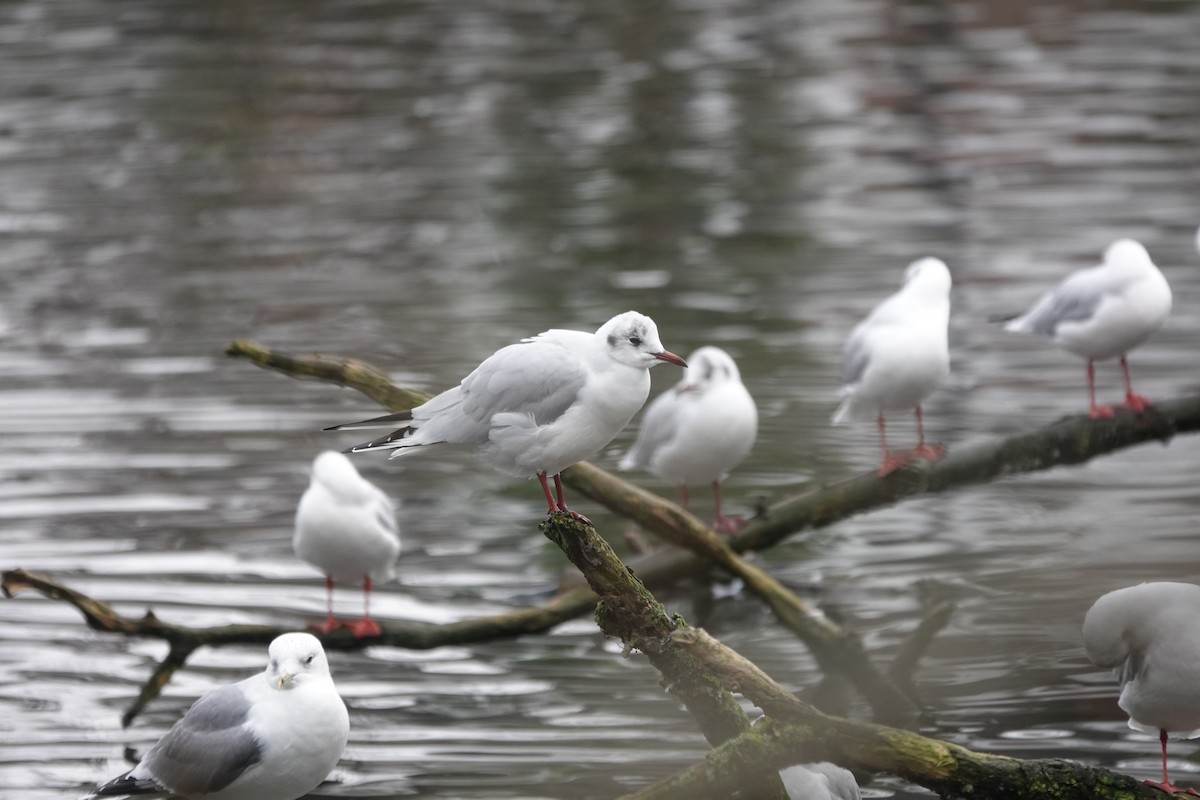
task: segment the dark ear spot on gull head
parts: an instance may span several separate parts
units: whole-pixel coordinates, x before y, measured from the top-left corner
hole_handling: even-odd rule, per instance
[[[659,361],[675,364],[686,368],[686,362],[677,355],[665,350],[659,339],[657,327],[651,318],[630,310],[611,319],[596,333],[605,339],[609,353],[614,360],[627,365],[645,368],[653,367]]]

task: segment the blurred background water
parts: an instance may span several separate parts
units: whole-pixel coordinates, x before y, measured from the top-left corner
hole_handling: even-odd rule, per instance
[[[831,428],[843,338],[916,256],[939,255],[953,270],[952,383],[926,406],[931,436],[953,446],[1025,430],[1086,408],[1082,363],[1039,342],[1002,335],[987,317],[1021,309],[1069,270],[1092,263],[1118,235],[1140,238],[1175,288],[1175,315],[1131,360],[1139,390],[1160,398],[1198,389],[1200,158],[1200,4],[774,0],[317,2],[10,0],[0,11],[0,562],[48,572],[132,615],[149,608],[186,625],[255,622],[301,625],[323,611],[321,577],[291,554],[292,517],[315,453],[354,441],[319,429],[378,411],[355,392],[273,375],[220,355],[228,340],[246,336],[291,353],[323,352],[369,359],[414,388],[444,389],[499,346],[550,327],[592,329],[627,307],[653,315],[670,350],[717,343],[735,355],[762,414],[759,446],[725,486],[729,503],[740,510],[873,467],[877,453],[872,425]],[[1084,609],[1103,591],[1149,579],[1197,579],[1198,447],[1189,437],[1085,464],[910,502],[797,538],[761,557],[773,573],[860,632],[885,662],[919,617],[922,585],[955,586],[962,604],[917,676],[931,711],[925,731],[972,747],[1031,756],[1064,756],[1152,777],[1157,743],[1125,729],[1112,680],[1084,659],[1078,633]],[[352,715],[351,745],[322,795],[451,798],[606,798],[699,760],[706,746],[641,657],[623,658],[586,617],[542,636],[420,653],[379,647],[330,659]],[[127,731],[118,720],[165,647],[89,632],[69,607],[26,595],[0,604],[0,796],[34,800],[72,795],[122,769],[121,746],[147,747],[200,692],[262,668],[263,648],[204,649]],[[537,484],[508,480],[459,453],[433,453],[399,462],[361,456],[358,466],[402,504],[400,576],[375,601],[381,617],[447,621],[541,601],[568,565],[534,529],[544,510]],[[680,592],[669,600],[792,688],[818,680],[807,652],[745,594],[695,598]],[[881,776],[871,796],[919,797],[927,792]],[[624,523],[581,501],[603,532],[620,534]],[[1103,397],[1120,395],[1115,364],[1099,368]],[[611,469],[633,430],[595,460]],[[657,392],[678,378],[665,366],[653,373]],[[358,594],[342,591],[338,608],[357,609]],[[914,432],[904,419],[892,426],[899,443]]]

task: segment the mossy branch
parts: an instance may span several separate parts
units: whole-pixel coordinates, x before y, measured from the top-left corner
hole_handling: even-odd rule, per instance
[[[704,761],[626,797],[621,800],[681,800],[699,797],[729,797],[748,776],[770,769],[775,770],[803,761],[832,761],[860,773],[891,773],[931,789],[943,797],[1005,800],[1161,800],[1162,794],[1131,777],[1058,759],[1025,760],[973,751],[955,744],[880,725],[855,722],[826,715],[796,697],[739,654],[698,628],[675,632],[671,644],[690,653],[732,691],[740,692],[767,714],[752,730],[711,750]]]
[[[557,545],[579,570],[600,599],[596,612],[596,620],[603,633],[623,641],[626,654],[634,650],[641,651],[659,672],[665,688],[683,703],[710,744],[718,745],[748,731],[751,724],[731,692],[722,685],[722,681],[683,649],[671,645],[672,636],[687,627],[682,618],[670,616],[634,573],[625,566],[604,538],[590,525],[565,512],[555,512],[540,525],[543,534]],[[777,774],[747,775],[740,788],[749,792],[747,796],[785,800],[786,796]]]

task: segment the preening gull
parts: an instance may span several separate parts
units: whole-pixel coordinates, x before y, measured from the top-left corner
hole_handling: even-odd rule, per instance
[[[927,257],[913,262],[905,269],[903,287],[877,306],[853,331],[845,345],[843,356],[843,401],[832,419],[836,425],[848,415],[869,415],[876,417],[883,453],[879,474],[886,475],[914,458],[933,460],[941,456],[945,447],[925,442],[921,401],[945,383],[949,375],[948,329],[951,276],[946,264],[939,259]],[[890,451],[887,444],[885,412],[914,408],[918,432],[918,446],[910,451]]]
[[[1049,336],[1058,347],[1086,359],[1091,418],[1113,417],[1113,407],[1097,405],[1095,399],[1094,361],[1118,357],[1125,383],[1125,405],[1139,413],[1151,404],[1150,400],[1133,392],[1126,354],[1162,327],[1171,310],[1172,294],[1169,285],[1142,245],[1132,239],[1120,239],[1108,246],[1101,265],[1073,272],[1053,290],[1045,295],[1026,313],[1009,321],[1005,330]]]
[[[714,495],[717,531],[737,531],[741,520],[723,516],[719,484],[750,452],[757,434],[757,411],[754,401],[742,382],[737,365],[729,354],[717,347],[707,346],[695,350],[687,359],[688,367],[679,383],[656,398],[646,409],[635,443],[620,460],[619,468],[623,470],[642,468],[680,487],[682,506],[688,507],[688,486],[710,484]]]
[[[347,710],[333,683],[321,643],[309,633],[289,633],[276,638],[269,646],[269,664],[264,672],[203,695],[131,771],[97,788],[88,798],[138,795],[207,800],[294,800],[316,788],[336,765],[346,745],[349,726]]]
[[[402,426],[386,436],[351,448],[350,452],[391,449],[393,458],[421,446],[439,444],[475,444],[480,458],[508,476],[539,479],[549,507],[548,512],[567,511],[559,472],[595,454],[615,438],[645,402],[650,386],[649,369],[662,361],[686,367],[685,360],[663,348],[654,320],[632,310],[613,317],[594,333],[553,329],[503,348],[487,358],[460,383],[412,410],[331,428],[335,431]],[[554,477],[555,495],[546,483],[548,475]]]
[[[848,770],[830,762],[820,762],[808,764],[794,765],[779,771],[789,800],[860,800],[860,790],[854,775]]]
[[[321,570],[326,576],[327,602],[327,618],[318,628],[326,633],[339,626],[333,615],[333,582],[363,583],[363,618],[346,624],[357,637],[380,635],[380,627],[370,616],[369,601],[373,583],[392,579],[400,548],[399,532],[393,504],[384,492],[361,476],[347,457],[338,452],[326,451],[317,456],[313,462],[311,482],[301,499],[297,509],[293,544],[296,555]]]
[[[1082,631],[1084,645],[1089,659],[1098,666],[1112,669],[1118,678],[1121,689],[1117,705],[1130,716],[1129,726],[1159,736],[1162,755],[1162,780],[1145,782],[1166,792],[1183,791],[1169,783],[1167,769],[1167,739],[1170,734],[1190,740],[1200,735],[1200,586],[1173,582],[1150,582],[1109,592],[1098,599],[1086,614]]]

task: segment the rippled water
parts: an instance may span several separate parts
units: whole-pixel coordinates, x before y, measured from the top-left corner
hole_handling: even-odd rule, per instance
[[[734,353],[763,414],[760,444],[726,489],[742,509],[871,467],[876,455],[871,426],[830,428],[843,336],[918,254],[941,255],[954,271],[953,384],[927,406],[930,431],[953,445],[1024,430],[1083,408],[1082,365],[1036,342],[1000,336],[986,317],[1022,307],[1066,270],[1089,263],[1119,234],[1141,238],[1175,287],[1175,316],[1132,360],[1137,382],[1152,397],[1197,390],[1200,265],[1192,240],[1200,214],[1200,5],[822,2],[452,3],[15,2],[0,8],[0,561],[50,573],[132,615],[148,608],[177,623],[302,622],[322,612],[320,577],[290,553],[291,521],[313,454],[349,443],[319,429],[377,410],[351,391],[283,378],[220,356],[227,340],[247,336],[287,351],[357,355],[422,389],[444,388],[499,345],[548,327],[592,328],[625,307],[651,313],[674,351],[716,342]],[[1187,438],[1086,464],[913,502],[843,522],[762,555],[772,572],[852,625],[885,660],[918,619],[921,581],[957,585],[963,602],[919,672],[932,734],[990,751],[1070,757],[1151,776],[1156,745],[1124,728],[1111,681],[1084,659],[1077,634],[1084,609],[1102,591],[1148,579],[1196,580],[1197,445]],[[381,647],[331,657],[354,727],[346,756],[321,795],[360,796],[604,798],[625,792],[701,758],[705,745],[641,658],[626,659],[583,618],[544,636],[419,653]],[[121,746],[146,747],[200,692],[261,668],[261,647],[202,651],[128,731],[118,721],[164,646],[90,633],[68,607],[25,595],[0,607],[0,793],[30,800],[70,795],[121,769]],[[433,454],[398,463],[363,457],[361,469],[403,503],[400,578],[377,597],[381,616],[442,622],[537,602],[552,590],[566,562],[534,529],[543,509],[537,487],[482,470],[467,455]],[[707,603],[680,592],[671,603],[797,689],[817,679],[810,656],[751,598],[737,594]],[[920,797],[921,791],[884,776],[870,785],[873,796]],[[624,527],[604,511],[581,505],[607,533]],[[1102,366],[1103,393],[1118,393],[1115,367]],[[612,467],[629,431],[597,462]]]

